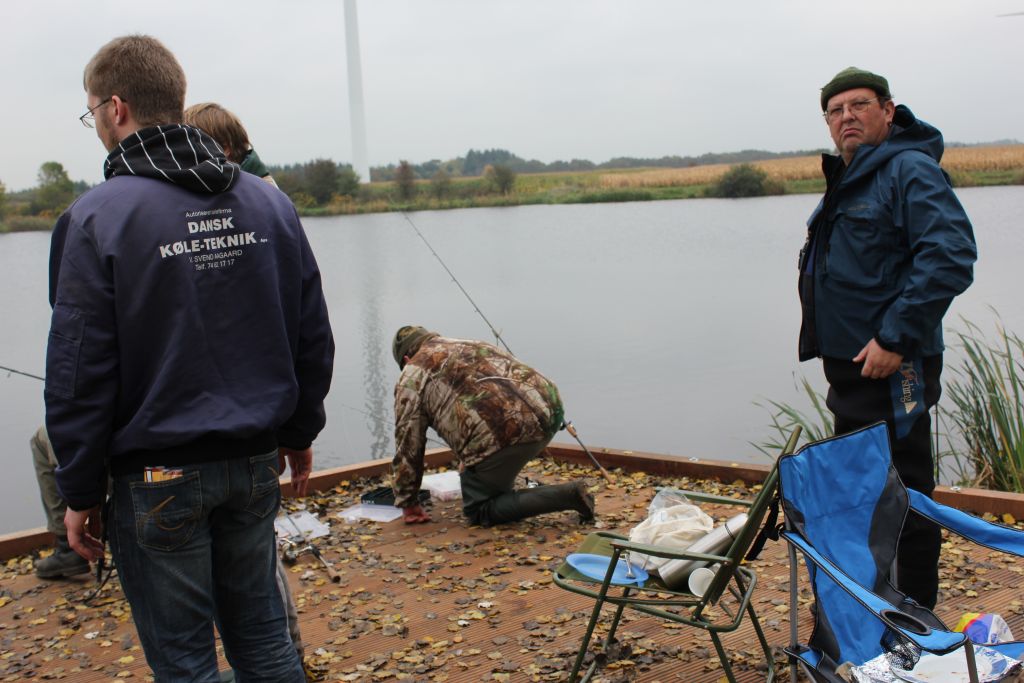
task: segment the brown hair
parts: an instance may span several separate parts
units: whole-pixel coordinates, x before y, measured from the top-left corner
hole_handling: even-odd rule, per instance
[[[207,102],[193,105],[186,109],[184,113],[184,123],[199,128],[209,135],[224,148],[228,155],[229,160],[236,163],[242,163],[250,147],[248,136],[244,127],[238,118],[233,113],[216,103]]]
[[[172,53],[157,39],[144,35],[130,35],[113,39],[98,50],[85,68],[83,78],[85,88],[88,93],[102,99],[116,95],[128,103],[135,119],[141,126],[147,126],[181,122],[185,99],[186,79],[183,69]]]

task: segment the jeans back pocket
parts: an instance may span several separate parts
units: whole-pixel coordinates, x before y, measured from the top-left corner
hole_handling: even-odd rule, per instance
[[[181,547],[189,541],[198,525],[202,514],[202,497],[200,475],[196,470],[175,479],[153,483],[139,481],[130,483],[130,488],[135,522],[137,542],[142,547],[162,551],[170,551]]]
[[[279,466],[279,458],[277,450],[269,453],[249,458],[249,468],[251,480],[251,492],[246,511],[261,519],[277,511],[280,501]]]

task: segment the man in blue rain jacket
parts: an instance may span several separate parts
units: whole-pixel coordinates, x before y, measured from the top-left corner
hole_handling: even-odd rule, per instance
[[[826,403],[834,415],[837,435],[880,420],[888,423],[895,467],[906,485],[930,496],[935,485],[928,410],[939,401],[943,348],[941,321],[953,299],[972,283],[976,249],[972,227],[939,163],[944,149],[941,132],[915,117],[905,105],[894,105],[886,78],[851,66],[838,74],[822,89],[820,103],[839,155],[822,155],[827,191],[808,222],[807,240],[801,253],[799,289],[803,315],[799,341],[800,361],[821,357],[829,389]],[[910,518],[899,543],[897,564],[898,588],[927,607],[935,606],[938,586],[937,571],[940,537],[938,528]]]

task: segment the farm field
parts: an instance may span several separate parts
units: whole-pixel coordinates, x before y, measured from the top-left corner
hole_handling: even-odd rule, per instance
[[[955,184],[963,186],[982,185],[986,177],[1017,173],[1017,182],[1024,182],[1024,145],[1005,145],[1007,146],[957,147],[947,149],[941,166],[954,178]],[[715,182],[732,166],[727,163],[678,169],[658,169],[628,172],[604,172],[600,174],[600,186],[607,188],[636,188],[690,186],[706,186]],[[753,162],[752,165],[765,171],[769,178],[788,183],[808,181],[819,181],[823,184],[821,173],[821,158],[816,156],[804,156]]]
[[[639,168],[582,172],[521,174],[516,177],[513,189],[506,194],[490,191],[483,178],[452,178],[443,197],[429,180],[416,180],[416,192],[410,200],[398,200],[394,182],[375,182],[363,187],[358,198],[341,198],[325,207],[299,212],[309,215],[321,215],[536,204],[594,203],[696,198],[709,196],[709,190],[734,164],[712,164],[680,168]],[[942,164],[956,187],[1024,184],[1024,145],[953,147],[946,150]],[[750,162],[752,166],[765,172],[769,180],[785,194],[816,193],[824,191],[820,156],[802,156]]]

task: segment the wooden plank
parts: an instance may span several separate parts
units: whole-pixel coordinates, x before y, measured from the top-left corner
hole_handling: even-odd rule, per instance
[[[719,481],[725,483],[740,481],[749,485],[763,482],[769,469],[768,465],[710,460],[653,453],[604,448],[590,450],[606,469],[619,469],[629,472],[641,471],[656,475]],[[935,499],[943,504],[977,514],[990,513],[998,517],[1008,513],[1016,519],[1024,519],[1024,494],[969,488],[939,486],[935,490]],[[381,459],[316,471],[310,476],[310,492],[327,492],[343,481],[372,477],[385,477],[390,473],[391,460]],[[0,561],[53,545],[53,537],[44,528],[0,535]],[[592,466],[583,449],[576,444],[549,444],[547,451],[553,459],[587,468]],[[428,467],[433,468],[450,465],[453,457],[449,449],[439,448],[426,451],[425,460]],[[294,496],[289,477],[282,478],[282,495],[287,498]]]
[[[458,500],[434,503],[431,523],[409,527],[399,522],[343,524],[332,515],[358,499],[363,487],[345,486],[306,502],[332,523],[331,535],[318,541],[323,552],[342,572],[342,582],[334,585],[310,556],[303,556],[288,578],[299,607],[302,632],[310,657],[335,681],[396,680],[396,672],[411,674],[411,680],[475,683],[481,681],[562,680],[579,645],[592,602],[554,587],[550,573],[595,528],[626,532],[644,518],[655,485],[683,485],[682,478],[662,474],[622,477],[611,487],[585,466],[552,460],[533,461],[524,475],[551,484],[585,476],[592,481],[599,516],[593,526],[578,525],[574,513],[555,513],[492,529],[466,526]],[[89,576],[49,583],[32,575],[31,556],[21,556],[0,566],[0,681],[65,679],[86,683],[111,681],[130,672],[130,680],[146,680],[149,673],[117,579],[108,584],[99,600],[86,606],[81,599],[94,588]],[[943,547],[939,616],[953,625],[966,610],[1002,613],[1016,634],[1024,633],[1024,618],[1019,600],[1021,576],[1015,560],[949,537]],[[615,670],[607,670],[603,680],[718,682],[722,675],[708,638],[697,630],[665,627],[660,620],[627,613],[618,636],[634,652]],[[750,565],[759,577],[753,601],[772,645],[781,647],[789,641],[788,562],[784,544],[770,542],[761,558]],[[752,630],[746,620],[742,628],[724,639],[726,649],[741,661],[738,680],[747,683],[765,679],[757,668]],[[804,634],[808,634],[810,597],[801,571],[799,622]],[[750,488],[708,483],[709,491],[729,496],[749,496]],[[736,507],[701,506],[719,521],[735,513]],[[605,614],[599,633],[607,627],[611,612]],[[365,487],[379,486],[378,480],[367,480]]]

